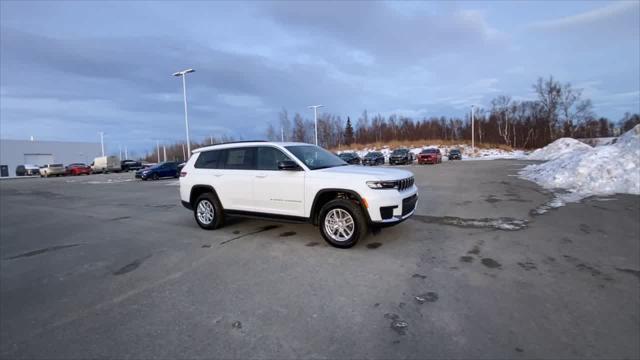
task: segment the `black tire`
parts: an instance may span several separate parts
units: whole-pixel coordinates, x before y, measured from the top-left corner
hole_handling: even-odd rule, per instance
[[[214,193],[209,192],[200,195],[196,200],[193,207],[194,211],[194,217],[199,226],[203,229],[208,230],[212,230],[216,229],[220,227],[224,224],[224,211],[220,202],[216,195]],[[202,202],[207,201],[213,208],[214,213],[213,220],[209,223],[202,222],[198,216],[198,208]]]
[[[159,178],[158,174],[156,173],[155,172],[152,176],[153,181],[154,180],[158,180]]]
[[[365,237],[367,233],[367,220],[360,205],[351,200],[343,199],[336,199],[326,203],[321,209],[319,214],[318,223],[320,232],[323,238],[331,245],[338,248],[351,248],[361,239]],[[343,241],[337,241],[328,234],[326,233],[325,224],[325,219],[330,211],[336,209],[342,209],[350,214],[354,222],[354,229],[350,239]]]

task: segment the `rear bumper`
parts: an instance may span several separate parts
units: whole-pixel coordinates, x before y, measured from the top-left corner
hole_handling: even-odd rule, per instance
[[[430,159],[418,159],[418,163],[421,164],[434,164],[436,163],[436,159],[428,158]]]

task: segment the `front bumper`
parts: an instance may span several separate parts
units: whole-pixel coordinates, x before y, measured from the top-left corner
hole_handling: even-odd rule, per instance
[[[418,199],[418,193],[417,188],[414,184],[411,188],[403,191],[399,191],[394,189],[384,190],[374,190],[365,195],[368,207],[369,218],[373,224],[384,224],[391,225],[399,223],[405,220],[414,214]]]

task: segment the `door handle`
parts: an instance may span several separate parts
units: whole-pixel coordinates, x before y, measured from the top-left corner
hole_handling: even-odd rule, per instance
[[[222,174],[213,174],[213,176],[218,177],[222,176]]]
[[[254,177],[259,178],[265,178],[268,176],[266,175],[257,175]]]

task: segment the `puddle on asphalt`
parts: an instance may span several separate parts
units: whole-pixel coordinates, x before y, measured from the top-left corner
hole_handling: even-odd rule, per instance
[[[502,265],[493,259],[489,258],[483,258],[481,261],[481,263],[485,266],[489,268],[500,268],[501,266]]]
[[[461,256],[460,259],[461,262],[472,263],[474,260],[475,259],[471,256]]]
[[[463,218],[449,216],[435,217],[437,216],[415,215],[409,219],[426,223],[431,223],[454,226],[468,228],[490,228],[507,231],[514,231],[521,230],[527,227],[527,221],[518,219],[504,217],[500,218],[467,219]]]
[[[428,277],[425,275],[415,273],[415,274],[412,275],[412,278],[425,279]]]
[[[290,231],[286,231],[288,232],[284,232],[279,235],[281,237],[287,237],[291,236],[296,235],[296,232]]]
[[[408,328],[408,323],[400,318],[397,314],[391,313],[387,313],[383,315],[387,319],[391,320],[391,322],[390,327],[400,335],[405,335]]]
[[[125,274],[135,270],[146,260],[152,256],[153,255],[148,255],[144,257],[137,259],[130,263],[122,267],[114,272],[112,274],[116,276]]]

